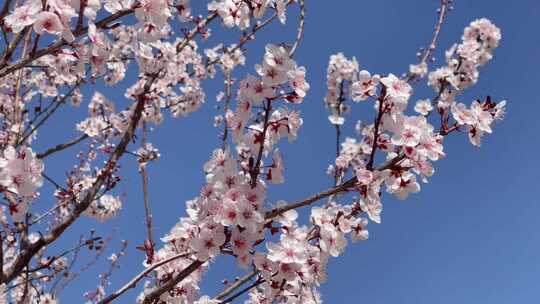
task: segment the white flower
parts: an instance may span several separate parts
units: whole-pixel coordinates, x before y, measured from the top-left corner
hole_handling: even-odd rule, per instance
[[[387,186],[387,191],[395,195],[398,199],[403,200],[407,198],[410,193],[416,193],[420,191],[420,187],[416,180],[416,176],[408,171],[401,173],[398,175],[391,174],[386,178],[385,182]]]
[[[17,152],[12,146],[8,146],[4,151],[4,155],[0,160],[0,185],[22,197],[28,198],[34,195],[37,188],[41,187],[43,182],[41,174],[44,167],[42,161],[36,158],[34,152],[29,148],[24,148]]]
[[[41,4],[37,1],[31,1],[24,5],[15,8],[13,12],[5,17],[4,21],[14,33],[18,33],[24,29],[27,26],[31,25],[35,22],[37,13],[41,11]]]
[[[267,178],[271,183],[276,184],[280,184],[284,182],[283,172],[284,168],[283,161],[279,149],[275,149],[274,152],[273,158],[273,162],[269,169],[268,170],[268,174]]]
[[[52,34],[59,35],[64,31],[64,27],[58,15],[54,13],[47,11],[43,11],[37,15],[36,20],[33,25],[35,32],[41,35],[45,32]]]
[[[329,229],[321,228],[320,233],[321,238],[320,241],[321,250],[325,252],[334,257],[339,256],[341,252],[343,252],[347,244],[347,240],[345,239],[344,234],[336,229]]]
[[[375,75],[372,77],[370,73],[365,70],[359,71],[358,81],[353,82],[351,90],[353,101],[360,101],[365,100],[369,97],[374,96],[376,93],[377,86],[379,82],[379,75]]]
[[[430,112],[433,110],[433,105],[432,107],[431,102],[429,99],[425,99],[423,100],[418,100],[414,108],[415,112],[425,116]]]
[[[220,302],[215,300],[214,300],[209,297],[210,296],[205,295],[198,299],[194,304],[216,304]]]
[[[264,56],[264,63],[271,67],[275,68],[282,71],[289,71],[295,68],[295,63],[290,57],[288,51],[284,47],[280,46],[279,47],[272,44],[268,44],[265,48],[266,52]]]
[[[89,217],[94,218],[102,222],[107,220],[117,215],[117,213],[121,210],[122,206],[122,201],[117,197],[107,194],[103,194],[98,200],[94,200],[84,212],[83,214]]]
[[[225,235],[223,232],[223,226],[220,225],[218,228],[211,230],[203,228],[201,232],[198,237],[192,239],[190,245],[196,254],[198,259],[201,261],[205,261],[211,258],[216,256],[220,253],[220,249],[221,245],[225,242]]]
[[[390,73],[387,77],[380,78],[380,82],[386,87],[387,95],[391,99],[395,99],[401,102],[406,102],[409,98],[411,94],[412,90],[411,86],[406,82],[396,77],[394,74]]]
[[[304,67],[297,67],[297,68],[288,72],[290,86],[294,89],[295,93],[302,99],[305,97],[310,88],[310,86],[305,79],[305,77],[306,71]]]
[[[284,226],[289,227],[297,226],[296,225],[296,221],[298,217],[298,214],[296,210],[292,209],[282,213],[273,219],[277,222],[278,222]],[[285,201],[281,200],[276,203],[276,204],[278,208],[281,207],[288,205]]]
[[[345,121],[344,117],[341,116],[336,114],[331,114],[333,115],[328,116],[328,118],[331,123],[335,125],[343,125]]]
[[[427,63],[423,62],[422,63],[413,65],[412,63],[409,67],[409,73],[417,77],[423,77],[427,74],[428,70],[428,68]]]

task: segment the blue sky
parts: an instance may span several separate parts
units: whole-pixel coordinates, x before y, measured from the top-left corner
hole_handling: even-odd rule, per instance
[[[472,147],[464,134],[454,134],[445,141],[446,158],[435,163],[436,173],[419,193],[402,202],[384,194],[383,224],[369,224],[370,240],[350,246],[342,257],[329,261],[329,281],[320,288],[326,303],[459,303],[537,303],[540,296],[540,236],[537,232],[540,227],[540,167],[537,160],[540,143],[537,100],[538,96],[540,39],[537,30],[540,26],[540,1],[472,1],[460,0],[445,22],[435,57],[443,59],[443,50],[459,41],[464,27],[475,18],[487,17],[501,28],[503,38],[493,60],[481,70],[479,82],[458,98],[468,105],[472,100],[490,95],[496,102],[506,98],[508,107],[506,119],[495,126],[493,135],[485,137],[481,148]],[[301,199],[330,186],[332,179],[324,173],[334,157],[334,128],[328,122],[323,100],[326,90],[326,70],[329,56],[338,52],[358,59],[362,68],[374,73],[402,73],[416,60],[415,53],[430,40],[439,1],[411,0],[352,1],[348,0],[307,1],[306,34],[296,56],[297,63],[306,67],[312,89],[301,107],[304,123],[297,141],[282,146],[286,167],[286,184],[270,187],[270,201]],[[204,181],[202,167],[214,148],[219,147],[218,132],[211,124],[216,113],[214,97],[223,85],[219,79],[207,83],[207,101],[202,109],[186,118],[168,119],[149,135],[149,140],[159,148],[163,157],[149,166],[151,203],[154,215],[156,237],[165,234],[184,213],[185,201],[196,196]],[[115,240],[109,244],[107,253],[120,247],[119,239],[128,239],[130,250],[121,263],[121,270],[114,273],[108,293],[117,288],[142,269],[143,254],[133,248],[145,239],[144,214],[139,174],[134,169],[135,159],[127,157],[124,161],[123,181],[117,193],[125,193],[124,208],[119,217],[101,226],[86,218],[76,225],[60,240],[64,248],[95,226],[101,236],[115,228]],[[275,25],[257,35],[258,41],[249,45],[247,66],[239,70],[238,77],[253,71],[253,65],[262,58],[264,44],[292,41],[298,13],[291,11],[288,26]],[[76,131],[58,132],[60,128],[71,129],[86,111],[86,104],[79,109],[65,108],[59,114],[61,119],[44,127],[36,144],[36,150],[75,137]],[[213,264],[202,285],[202,293],[213,295],[220,289],[220,280],[242,274],[228,257],[222,257]],[[80,303],[82,292],[95,289],[98,274],[107,263],[100,260],[96,267],[80,276],[60,297],[61,303]],[[59,180],[73,162],[72,153],[65,153],[46,159],[46,170]],[[372,106],[360,105],[350,116],[346,134],[353,135],[353,121],[361,117],[372,117]],[[126,103],[121,90],[105,88],[98,84],[97,88],[122,108]],[[412,100],[433,97],[433,92],[422,83],[416,86]],[[214,40],[222,33],[236,38],[237,32],[221,30],[217,25]],[[131,292],[117,303],[132,303],[136,293]],[[84,256],[78,266],[85,264]],[[433,66],[444,64],[438,60]]]

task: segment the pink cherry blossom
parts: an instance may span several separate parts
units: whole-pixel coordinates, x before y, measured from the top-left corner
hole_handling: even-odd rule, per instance
[[[51,12],[45,11],[38,14],[35,21],[33,26],[35,31],[39,34],[43,34],[44,32],[52,34],[59,35],[64,31],[64,27],[58,15]]]
[[[13,146],[9,146],[4,150],[3,155],[0,159],[0,184],[10,191],[22,197],[28,198],[34,195],[37,189],[43,185],[43,179],[41,174],[44,169],[44,166],[41,160],[37,159],[34,152],[29,148],[24,148],[17,151]]]

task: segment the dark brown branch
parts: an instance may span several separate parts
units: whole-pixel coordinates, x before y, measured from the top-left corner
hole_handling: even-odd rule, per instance
[[[256,185],[258,176],[260,172],[260,166],[262,159],[266,137],[267,130],[268,130],[270,113],[272,108],[271,105],[271,101],[267,100],[264,113],[264,117],[263,130],[262,130],[259,149],[256,162],[250,173],[251,177],[251,185],[253,189]]]
[[[186,36],[186,37],[179,42],[176,47],[177,53],[180,53],[189,43],[194,37],[202,31],[207,24],[218,16],[217,10],[213,12],[208,15],[208,16],[197,23],[196,27],[191,30]]]
[[[265,219],[271,219],[285,212],[302,207],[335,194],[347,191],[356,184],[357,180],[356,177],[354,177],[339,185],[318,193],[312,196],[300,201],[283,206],[275,208],[265,213]],[[405,154],[400,154],[394,158],[384,163],[380,166],[374,170],[381,171],[390,168],[405,158]]]
[[[243,289],[237,293],[224,300],[221,302],[219,303],[222,304],[231,303],[233,300],[239,297],[257,286],[266,281],[262,279],[258,279],[258,280],[254,282],[250,285]]]
[[[386,97],[386,88],[383,84],[378,100],[379,104],[378,113],[374,123],[374,132],[372,148],[370,155],[369,160],[366,166],[367,169],[370,170],[372,169],[377,148],[377,142],[380,134],[379,133],[380,124],[382,123],[382,117],[385,111],[385,106],[384,102]]]
[[[252,271],[243,277],[239,279],[230,286],[218,294],[214,299],[215,300],[222,300],[243,285],[248,282],[255,276],[258,274],[258,271]]]
[[[10,42],[8,46],[4,52],[2,58],[0,62],[0,67],[5,65],[11,58],[15,50],[19,44],[22,40],[22,39],[30,29],[30,27],[27,27],[17,34],[15,36]]]
[[[164,284],[154,289],[146,295],[142,303],[143,304],[150,304],[160,297],[163,293],[168,291],[175,287],[175,286],[206,262],[198,261],[200,260],[195,260],[187,267],[181,271],[173,278],[168,281]]]
[[[137,275],[127,283],[119,289],[98,303],[101,304],[105,304],[111,302],[120,296],[128,290],[132,288],[135,288],[137,283],[151,272],[157,268],[170,262],[177,259],[186,257],[191,253],[182,253],[170,257],[154,264],[148,267]]]
[[[65,143],[61,144],[59,144],[51,148],[50,148],[43,152],[37,154],[36,157],[40,159],[46,158],[46,157],[50,155],[68,148],[73,146],[85,140],[90,137],[86,134],[84,134],[79,137],[75,139]]]

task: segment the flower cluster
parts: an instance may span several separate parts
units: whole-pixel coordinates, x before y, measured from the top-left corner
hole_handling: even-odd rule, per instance
[[[139,158],[138,160],[140,169],[145,167],[148,162],[151,161],[156,160],[161,156],[158,149],[154,147],[151,143],[146,143],[145,145],[139,148],[136,152]]]
[[[369,239],[368,221],[381,222],[383,190],[401,200],[418,191],[434,172],[433,162],[445,157],[443,138],[455,131],[467,131],[471,142],[479,147],[482,136],[493,131],[492,124],[504,116],[506,102],[473,101],[470,107],[454,99],[466,88],[477,82],[480,67],[490,60],[501,38],[500,30],[487,19],[474,20],[465,30],[461,42],[446,52],[446,65],[430,72],[425,60],[409,66],[409,75],[377,74],[362,70],[356,58],[348,59],[341,53],[331,56],[327,71],[327,92],[324,101],[337,132],[336,157],[328,172],[334,175],[334,187],[296,203],[272,202],[267,198],[270,185],[284,184],[286,163],[280,143],[297,139],[304,121],[298,108],[310,90],[305,68],[292,57],[304,31],[304,0],[212,0],[206,5],[207,17],[193,13],[189,0],[47,0],[25,0],[7,3],[1,17],[7,47],[0,59],[0,189],[8,203],[0,210],[0,223],[7,232],[2,244],[4,264],[0,292],[8,291],[13,302],[59,303],[53,287],[69,276],[71,250],[53,259],[45,258],[49,246],[81,215],[104,221],[116,216],[122,208],[121,197],[112,194],[120,179],[121,155],[132,155],[144,176],[147,163],[161,157],[157,148],[147,141],[148,132],[163,123],[167,116],[184,117],[198,110],[205,102],[204,80],[223,76],[226,91],[219,94],[215,126],[223,129],[220,146],[204,166],[205,184],[195,198],[187,202],[186,214],[162,239],[162,247],[153,244],[151,214],[147,214],[148,235],[144,242],[146,272],[119,291],[126,290],[152,271],[156,280],[147,281],[137,303],[219,303],[223,300],[199,296],[201,279],[217,255],[229,255],[242,268],[253,272],[254,279],[247,303],[322,303],[318,287],[325,282],[329,258],[341,256],[349,243]],[[246,46],[260,29],[275,20],[285,24],[287,7],[298,3],[300,8],[298,33],[294,44],[267,44],[263,58],[250,74],[238,79],[235,69],[246,64]],[[37,131],[60,107],[70,103],[75,107],[82,105],[88,99],[88,114],[76,126],[80,137],[35,154],[30,145],[38,138]],[[76,155],[76,163],[66,174],[65,184],[45,175],[42,158],[79,144],[85,146]],[[374,122],[356,124],[357,137],[341,138],[340,128],[353,105],[348,100],[366,105],[373,101]],[[89,302],[105,300],[110,276],[128,246],[125,242],[120,252],[109,257],[111,271],[102,274],[96,291],[84,294]],[[29,207],[39,196],[44,176],[54,187],[55,206],[37,217]],[[237,41],[204,46],[212,32],[209,23],[216,22],[242,32]],[[122,92],[129,102],[125,105],[95,90],[87,94],[82,85],[99,82],[114,88],[129,81]],[[413,93],[412,80],[426,76],[437,97],[417,100],[412,111],[408,105]],[[326,204],[311,209],[308,223],[302,224],[297,209],[323,199]],[[140,148],[134,151],[129,145],[140,139]],[[0,301],[8,302],[8,295],[0,295]],[[37,233],[40,225],[47,226],[43,233]],[[104,159],[105,166],[95,166]],[[55,278],[52,288],[45,288]],[[440,117],[440,125],[432,121]]]
[[[0,159],[0,185],[9,191],[23,198],[30,198],[36,194],[36,190],[43,185],[43,179],[41,175],[44,167],[42,161],[37,158],[31,148],[22,148],[17,151],[13,146],[9,146],[3,150],[3,155]]]
[[[289,55],[287,50],[283,46],[267,45],[263,63],[255,66],[260,78],[250,75],[240,82],[238,94],[238,101],[236,111],[228,110],[225,117],[228,126],[232,132],[232,137],[238,148],[244,151],[243,157],[256,156],[261,146],[265,154],[272,150],[272,146],[279,141],[281,137],[286,137],[290,140],[294,140],[303,122],[298,111],[290,110],[286,107],[272,108],[272,101],[283,99],[288,103],[297,104],[302,103],[303,99],[310,87],[305,78],[305,69],[296,65]],[[264,113],[266,121],[263,120],[250,125],[248,123],[252,117],[253,106],[258,107],[264,106]],[[276,155],[273,173],[279,172],[280,157]]]
[[[489,20],[484,18],[472,22],[464,31],[461,43],[453,45],[446,53],[447,66],[439,68],[429,73],[428,78],[428,84],[432,86],[434,90],[441,93],[441,99],[439,103],[439,107],[448,107],[452,102],[454,97],[462,90],[476,83],[479,75],[478,68],[488,62],[493,56],[493,51],[498,45],[501,38],[501,33],[499,28],[492,24]]]
[[[267,188],[265,181],[282,184],[284,167],[282,156],[275,144],[284,136],[294,139],[302,122],[298,112],[284,107],[275,108],[277,100],[282,99],[289,103],[300,103],[309,87],[305,80],[305,70],[294,63],[284,46],[267,45],[263,64],[256,65],[257,77],[250,75],[240,82],[235,110],[227,109],[225,115],[226,126],[237,149],[217,149],[205,167],[207,184],[196,199],[188,202],[188,217],[182,219],[163,240],[167,243],[157,254],[160,260],[182,252],[193,252],[186,257],[158,270],[158,277],[166,278],[196,260],[206,262],[220,254],[234,255],[239,266],[257,271],[256,288],[251,291],[248,303],[315,303],[321,299],[315,288],[326,281],[326,268],[329,257],[338,257],[345,249],[349,241],[366,240],[369,234],[366,228],[369,219],[380,224],[382,208],[381,189],[403,200],[420,189],[419,179],[425,182],[434,172],[432,163],[445,156],[443,149],[443,137],[464,126],[472,133],[491,132],[490,126],[493,121],[503,116],[505,103],[475,102],[470,110],[460,103],[452,103],[450,107],[456,121],[454,125],[449,124],[449,116],[441,112],[441,128],[437,129],[427,120],[436,105],[429,100],[418,100],[414,106],[417,116],[406,113],[413,91],[408,82],[392,74],[379,76],[360,69],[356,60],[348,60],[341,54],[331,56],[328,71],[328,92],[325,101],[331,112],[330,121],[338,125],[344,123],[343,114],[349,111],[344,100],[362,101],[374,98],[376,118],[373,124],[358,123],[357,128],[361,141],[347,137],[342,144],[333,169],[344,177],[349,171],[353,177],[344,189],[356,190],[358,195],[351,204],[342,205],[332,198],[325,206],[312,208],[310,226],[299,225],[297,211],[289,210],[273,213],[264,207]],[[176,287],[175,292],[162,296],[162,300],[170,302],[174,297],[193,302],[198,290],[197,283],[208,263],[201,267]],[[386,153],[387,162],[379,167],[374,166],[375,155],[378,151]],[[264,169],[263,160],[272,152],[272,163]],[[259,251],[256,246],[266,242],[267,253]],[[288,205],[281,200],[277,205],[277,210]],[[213,302],[208,297],[202,297],[199,302]],[[279,241],[275,242],[271,236],[279,233]],[[465,36],[471,36],[469,27]],[[175,263],[183,267],[170,266]]]
[[[351,241],[365,240],[370,236],[365,226],[368,224],[367,219],[358,216],[362,212],[358,203],[344,206],[332,202],[324,207],[314,207],[311,212],[311,227],[299,226],[296,220],[298,216],[295,210],[288,211],[276,218],[275,222],[281,224],[279,243],[267,242],[268,254],[255,253],[254,265],[261,275],[259,279],[261,283],[258,289],[251,292],[250,299],[247,303],[267,303],[273,301],[283,303],[296,302],[304,298],[300,303],[314,303],[313,295],[318,293],[316,288],[327,280],[326,271],[329,257],[338,257],[344,250],[348,243],[346,236],[350,235]]]
[[[449,66],[431,72],[428,81],[439,93],[435,102],[423,99],[416,102],[414,109],[419,115],[408,116],[405,112],[413,89],[408,83],[392,74],[379,79],[382,86],[377,95],[374,87],[369,96],[376,96],[375,110],[378,116],[373,124],[358,124],[357,129],[363,140],[359,142],[352,138],[348,138],[342,143],[340,153],[330,171],[345,174],[350,168],[354,174],[359,195],[358,200],[362,210],[375,222],[381,222],[382,205],[380,196],[382,186],[386,186],[386,191],[403,200],[410,194],[418,192],[421,188],[417,180],[418,175],[425,182],[434,172],[432,162],[444,157],[443,146],[443,138],[453,131],[465,128],[473,144],[480,145],[480,139],[483,134],[492,132],[491,125],[494,120],[503,118],[505,102],[493,103],[489,97],[485,102],[474,101],[469,110],[464,104],[455,102],[453,99],[457,92],[475,82],[478,76],[477,68],[489,60],[500,38],[500,31],[485,18],[473,22],[465,30],[463,37],[464,41],[461,45],[453,47],[450,53],[459,55],[459,59],[449,59]],[[388,162],[380,168],[373,168],[373,162],[376,151],[386,152]],[[436,106],[441,118],[441,127],[437,130],[427,119]],[[330,59],[329,71],[335,71],[337,54]],[[332,85],[328,92],[336,92],[336,86]],[[342,68],[345,74],[352,69]],[[455,119],[455,123],[450,123],[451,116]],[[444,71],[451,71],[442,77]],[[452,84],[451,88],[445,84]]]
[[[50,10],[46,11],[42,11],[42,5],[39,1],[29,0],[23,5],[17,7],[11,14],[6,17],[5,21],[14,33],[19,33],[27,26],[33,25],[33,28],[36,33],[42,35],[46,33],[56,35],[61,35],[61,37],[71,43],[75,38],[70,28],[71,19],[75,18],[78,14],[76,10],[80,8],[77,1],[68,1],[54,0],[49,3]],[[92,6],[88,6],[89,13],[87,16],[95,17],[95,10],[92,10]]]
[[[215,150],[211,159],[204,166],[207,184],[196,199],[188,202],[188,217],[182,219],[163,240],[167,243],[156,254],[158,260],[183,252],[193,252],[185,258],[158,269],[158,278],[168,278],[179,269],[178,265],[188,265],[195,260],[207,262],[221,253],[233,255],[240,266],[244,268],[252,266],[256,257],[252,246],[264,240],[265,220],[264,204],[266,197],[266,182],[280,183],[284,181],[283,173],[284,165],[279,149],[273,147],[283,137],[294,140],[302,123],[299,113],[278,104],[280,100],[293,104],[301,103],[309,86],[305,80],[305,71],[303,67],[298,67],[283,46],[267,45],[262,65],[257,65],[256,69],[260,77],[250,75],[240,82],[237,97],[236,111],[229,110],[226,114],[226,121],[236,147],[236,153],[227,148]],[[193,303],[198,290],[197,282],[202,274],[202,269],[176,287],[177,292],[171,297]],[[272,152],[272,163],[264,168],[262,158]],[[252,108],[264,106],[264,110],[258,113],[252,113]]]
[[[267,9],[273,9],[277,11],[280,22],[285,24],[286,18],[285,12],[286,14],[287,1],[283,0],[250,0],[246,1],[236,0],[215,0],[208,4],[208,10],[217,12],[222,20],[223,24],[227,27],[237,27],[242,30],[247,29],[250,25],[252,15],[255,19],[259,19],[263,17]]]
[[[327,71],[327,83],[328,91],[325,100],[325,104],[332,114],[328,117],[332,124],[341,125],[346,121],[342,114],[349,113],[349,108],[345,103],[345,99],[350,98],[356,102],[363,101],[375,95],[380,77],[378,74],[372,75],[366,70],[359,71],[359,65],[355,57],[350,61],[341,53],[331,56]]]
[[[499,120],[504,117],[506,101],[502,101],[494,104],[489,96],[485,102],[473,101],[469,110],[463,103],[454,103],[451,107],[451,113],[456,121],[455,125],[464,127],[468,133],[471,143],[476,146],[481,146],[481,137],[486,133],[492,133],[491,125],[495,120]]]

